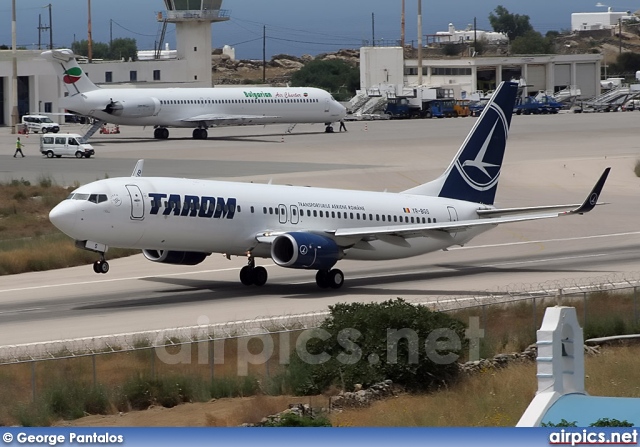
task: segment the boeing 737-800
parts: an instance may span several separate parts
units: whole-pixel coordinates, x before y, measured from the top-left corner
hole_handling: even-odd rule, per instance
[[[312,123],[325,123],[327,131],[332,131],[332,124],[346,117],[346,109],[327,92],[321,89],[308,87],[220,88],[98,88],[88,77],[77,62],[72,51],[67,49],[43,51],[42,56],[51,62],[69,95],[60,99],[60,105],[69,111],[105,122],[122,125],[154,126],[154,138],[165,139],[169,137],[168,127],[194,128],[193,139],[206,139],[208,135],[207,128],[216,126]]]
[[[162,263],[196,265],[213,252],[248,258],[248,264],[240,270],[240,281],[246,285],[264,285],[267,280],[267,269],[255,265],[255,258],[270,258],[281,267],[315,270],[317,286],[339,288],[344,282],[343,272],[333,267],[340,259],[387,260],[415,256],[456,245],[464,245],[476,236],[500,224],[587,213],[596,205],[610,168],[606,169],[583,204],[498,209],[493,206],[517,89],[516,83],[502,83],[487,105],[450,165],[438,179],[399,193],[360,191],[187,179],[142,177],[142,160],[138,162],[131,177],[100,180],[78,188],[50,212],[50,220],[62,231],[76,240],[79,247],[100,253],[102,258],[93,265],[96,273],[106,273],[110,267],[103,257],[109,246],[141,249],[148,260]]]

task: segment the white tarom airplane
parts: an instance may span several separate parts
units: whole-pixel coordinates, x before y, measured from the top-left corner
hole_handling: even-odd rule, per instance
[[[110,269],[103,257],[109,246],[142,249],[144,256],[154,262],[195,265],[214,252],[248,258],[248,264],[240,270],[240,281],[246,285],[264,285],[267,280],[267,269],[255,265],[255,258],[270,258],[281,267],[317,270],[316,281],[319,287],[340,288],[344,280],[343,272],[333,266],[341,259],[387,260],[414,256],[469,242],[472,238],[500,224],[588,213],[596,205],[610,168],[606,169],[583,204],[498,209],[493,206],[517,88],[516,83],[501,83],[444,174],[435,180],[399,193],[361,191],[189,179],[141,177],[143,160],[138,162],[131,177],[104,179],[79,187],[50,212],[50,219],[55,226],[77,241],[77,246],[100,253],[102,258],[93,265],[96,273],[105,273]]]
[[[194,128],[193,139],[206,139],[208,135],[207,129],[214,126],[314,123],[325,123],[327,132],[333,131],[332,124],[346,117],[346,109],[327,92],[321,89],[308,87],[220,88],[98,88],[87,76],[78,64],[72,51],[68,49],[57,49],[43,52],[42,56],[53,64],[57,74],[64,84],[69,95],[60,99],[60,106],[77,114],[92,117],[103,122],[124,125],[154,126],[154,138],[165,139],[169,137],[168,127]]]

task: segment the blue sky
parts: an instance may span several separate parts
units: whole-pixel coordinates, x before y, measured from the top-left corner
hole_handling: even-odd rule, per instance
[[[311,2],[307,0],[223,0],[223,8],[229,11],[232,20],[213,25],[213,45],[218,48],[225,44],[235,46],[238,59],[262,58],[262,28],[266,25],[267,41],[267,56],[280,53],[299,55],[307,53],[314,55],[343,48],[358,48],[364,39],[372,39],[372,12],[375,17],[375,39],[399,40],[401,0],[326,0]],[[488,14],[500,4],[513,13],[529,15],[531,23],[537,31],[570,29],[570,13],[606,11],[593,0],[504,0],[494,1],[472,0],[449,0],[445,1],[423,0],[423,33],[428,34],[446,30],[449,22],[462,29],[476,17],[478,29],[489,29]],[[121,37],[135,38],[139,49],[152,49],[159,29],[155,14],[165,8],[162,0],[91,0],[93,41],[109,42],[111,20],[114,38]],[[48,2],[52,3],[54,46],[59,47],[70,46],[73,40],[87,39],[87,18],[88,0],[17,0],[17,44],[36,49],[38,41],[38,15],[42,14],[42,24],[48,25]],[[11,45],[11,1],[3,0],[0,4],[0,44]],[[406,0],[406,41],[417,39],[417,0]],[[618,11],[640,9],[640,1],[617,0],[613,2],[601,1]],[[170,24],[165,41],[175,48],[175,28]],[[46,46],[49,41],[48,30],[42,34],[42,44]]]

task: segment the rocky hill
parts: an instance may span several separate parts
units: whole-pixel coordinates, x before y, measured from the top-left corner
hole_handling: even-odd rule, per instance
[[[359,64],[359,49],[343,49],[333,53],[324,53],[316,56],[306,55],[299,57],[282,54],[273,56],[265,65],[266,82],[273,85],[285,85],[290,79],[291,73],[298,70],[311,60],[325,60],[340,59],[354,66]],[[231,60],[227,55],[214,53],[212,57],[212,78],[214,84],[249,84],[263,81],[263,60]]]
[[[614,63],[620,51],[640,53],[640,25],[634,25],[624,26],[621,38],[615,30],[604,30],[564,33],[557,37],[555,41],[555,50],[557,54],[601,53],[604,57],[604,63],[609,64]],[[290,79],[292,73],[302,67],[308,62],[315,59],[322,60],[341,59],[356,67],[359,62],[359,49],[343,49],[333,53],[324,53],[317,56],[305,55],[299,57],[282,54],[274,56],[266,64],[265,71],[267,83],[274,85],[285,85]],[[212,78],[214,84],[244,84],[261,83],[263,78],[263,64],[261,60],[231,60],[227,55],[219,53],[212,55]],[[424,49],[423,55],[425,58],[434,57],[449,57],[454,59],[470,55],[472,49],[470,43],[457,44],[454,53],[444,45],[432,45]],[[509,45],[484,45],[482,55],[488,56],[505,55],[509,54]],[[416,49],[405,48],[405,58],[417,58]]]

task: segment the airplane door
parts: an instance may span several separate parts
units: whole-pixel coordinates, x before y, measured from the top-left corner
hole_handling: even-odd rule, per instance
[[[131,220],[140,220],[144,219],[144,205],[143,196],[141,191],[137,185],[125,185],[129,193],[131,202]]]
[[[456,209],[453,207],[449,206],[447,207],[451,222],[457,222],[458,220],[458,215]],[[453,232],[449,234],[453,237],[454,239],[457,234],[457,232]]]
[[[278,208],[279,210],[278,215],[279,213],[279,221],[282,225],[283,224],[287,223],[287,208],[285,205],[281,204],[280,204]]]
[[[290,208],[290,222],[293,224],[297,224],[299,221],[299,211],[297,206],[293,205],[291,205]]]
[[[457,212],[454,207],[449,206],[447,207],[449,214],[451,223],[452,222],[458,221],[458,217]]]
[[[327,99],[325,99],[324,110],[325,113],[329,113],[330,109],[330,101],[327,97]]]

